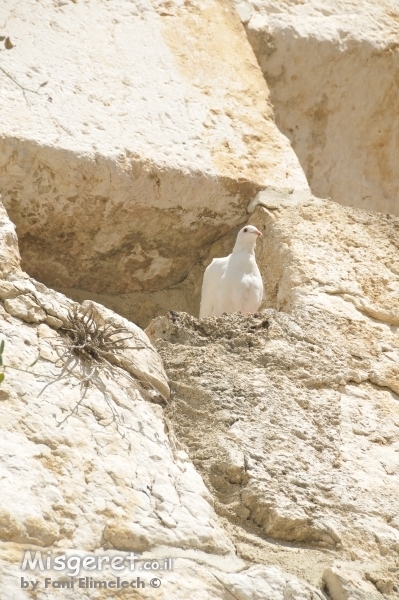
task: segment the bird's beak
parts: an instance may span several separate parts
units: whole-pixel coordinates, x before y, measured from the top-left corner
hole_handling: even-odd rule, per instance
[[[254,233],[258,236],[262,236],[262,233],[258,230],[257,229]]]

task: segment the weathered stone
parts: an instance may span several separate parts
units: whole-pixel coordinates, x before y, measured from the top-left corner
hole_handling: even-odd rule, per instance
[[[324,596],[322,593],[311,586],[307,585],[295,578],[284,573],[277,567],[271,567],[257,566],[238,574],[219,574],[218,578],[226,589],[231,593],[233,598],[240,600],[245,600],[248,598],[255,598],[261,600],[277,600],[289,598],[301,600],[323,600]]]
[[[387,266],[397,260],[399,220],[339,206],[335,203],[316,200],[266,209],[258,205],[250,222],[263,231],[256,250],[266,289],[265,305],[271,307],[251,316],[235,314],[200,321],[178,312],[154,320],[146,331],[163,357],[172,390],[167,410],[178,439],[185,444],[193,461],[216,498],[216,511],[235,525],[230,529],[243,557],[254,556],[250,544],[258,544],[257,559],[277,562],[287,570],[317,583],[324,569],[331,566],[326,553],[322,559],[317,548],[328,549],[343,560],[375,560],[377,565],[396,569],[399,546],[399,530],[394,519],[399,510],[397,493],[399,426],[397,381],[399,377],[398,294],[399,277]],[[289,552],[259,539],[263,536],[290,543],[299,548],[306,543],[309,554],[288,557]],[[365,581],[366,562],[358,577]],[[245,535],[242,527],[253,528]]]
[[[393,574],[386,572],[366,572],[365,575],[367,580],[371,581],[375,586],[380,593],[389,595],[394,591],[395,587],[395,582],[393,578]]]
[[[159,357],[144,332],[128,321],[97,304],[88,302],[79,308],[80,314],[92,315],[98,326],[112,330],[125,329],[131,337],[126,347],[108,354],[102,363],[86,354],[84,360],[59,329],[69,325],[74,304],[63,296],[32,280],[16,269],[11,286],[3,282],[1,290],[17,297],[4,299],[4,308],[0,305],[1,341],[5,341],[1,366],[6,378],[0,382],[1,421],[0,452],[1,499],[0,504],[0,572],[2,600],[27,600],[32,592],[21,586],[21,577],[38,583],[38,595],[51,600],[54,596],[54,587],[46,588],[45,576],[57,585],[72,578],[54,570],[20,570],[25,550],[40,550],[45,561],[49,553],[76,555],[126,556],[133,551],[139,553],[141,561],[157,559],[162,566],[165,557],[173,557],[173,570],[148,573],[138,566],[134,574],[126,567],[122,573],[106,568],[102,572],[82,571],[79,576],[116,582],[116,575],[130,580],[139,574],[148,589],[140,590],[140,598],[154,598],[150,580],[157,574],[163,583],[157,596],[166,600],[269,599],[269,591],[273,590],[274,600],[313,600],[320,597],[316,589],[277,568],[249,567],[236,556],[234,546],[218,520],[213,508],[213,499],[186,453],[182,450],[164,418],[162,408],[153,404],[150,392],[155,388],[165,399],[169,392],[168,383]],[[88,599],[92,592],[76,585],[74,590],[63,589],[66,598]],[[239,459],[231,458],[230,478],[236,481],[243,467]],[[97,598],[114,598],[114,588],[100,589]],[[32,318],[38,314],[47,322],[38,324]],[[51,313],[46,313],[33,298]],[[114,337],[126,337],[122,331]]]
[[[398,219],[351,209],[313,197],[295,155],[274,124],[266,84],[235,12],[224,0],[187,4],[125,0],[84,2],[13,0],[0,8],[6,35],[2,63],[0,186],[21,237],[22,258],[31,275],[72,291],[75,302],[21,272],[15,229],[0,206],[0,337],[1,347],[0,416],[0,597],[5,600],[52,599],[60,592],[44,588],[44,578],[65,579],[65,573],[35,571],[25,575],[40,582],[37,592],[21,588],[21,558],[28,548],[47,552],[116,556],[139,551],[142,560],[173,558],[173,569],[149,573],[138,567],[147,589],[122,592],[126,598],[178,600],[357,600],[398,599],[399,511],[397,484],[399,469],[399,264]],[[282,78],[271,82],[275,91],[287,76],[304,121],[310,120],[308,172],[314,186],[322,172],[340,202],[365,204],[371,194],[375,209],[391,210],[397,182],[391,167],[395,151],[369,151],[381,123],[370,119],[369,138],[355,139],[356,118],[347,125],[347,106],[334,90],[334,72],[326,83],[327,105],[319,90],[307,105],[293,72],[310,55],[305,52],[282,65],[277,50],[269,55]],[[197,314],[202,272],[212,258],[230,253],[237,229],[249,217],[264,232],[256,250],[266,289],[264,305],[256,315],[235,314],[200,321],[178,310]],[[265,17],[277,25],[272,32],[288,57],[288,44],[312,44],[330,9],[330,25],[319,37],[342,31],[342,7],[331,0],[329,7],[264,1],[237,6],[257,55],[265,37]],[[360,21],[367,36],[377,21],[371,49],[397,17],[385,5],[370,17],[362,6]],[[342,143],[333,132],[338,116],[358,157],[355,170],[343,152],[332,167],[326,159]],[[115,598],[115,589],[62,590],[65,599]],[[359,46],[348,36],[339,42],[343,67],[356,57]],[[396,79],[383,73],[369,97],[390,96]],[[386,64],[396,61],[395,32],[379,45]],[[126,341],[99,347],[97,333],[106,329]],[[80,575],[115,582],[118,573],[105,566],[104,572],[83,571]],[[314,80],[326,62],[322,51],[308,60]],[[161,313],[144,332],[110,308],[142,323]],[[374,73],[376,55],[361,47]],[[312,25],[306,16],[311,9],[321,18]],[[156,591],[149,584],[155,574],[162,583]],[[388,169],[374,170],[372,159]],[[368,114],[368,97],[359,111]],[[99,329],[88,331],[91,317]],[[323,164],[314,156],[321,147]]]
[[[383,596],[378,591],[373,584],[363,578],[360,573],[348,565],[346,569],[339,566],[326,569],[323,574],[323,578],[328,588],[332,600],[382,600]]]
[[[14,298],[21,294],[21,293],[12,283],[5,280],[1,280],[0,283],[0,300],[3,301],[10,298]]]
[[[202,564],[189,559],[174,558],[173,563],[174,569],[170,571],[152,572],[149,576],[138,570],[132,573],[126,569],[118,572],[119,580],[135,581],[138,574],[147,587],[139,590],[139,597],[136,590],[123,589],[116,592],[122,592],[123,597],[130,598],[150,599],[156,597],[162,600],[278,600],[325,600],[324,594],[313,587],[285,573],[276,567],[262,567],[246,569],[233,574],[228,574],[221,569],[221,565],[216,568],[207,564],[209,556],[201,555]],[[51,588],[44,591],[43,573],[38,570],[31,574],[31,579],[39,582],[39,593],[44,597],[52,600],[60,593],[69,600],[75,598],[87,600],[95,595],[98,600],[115,598],[115,589],[76,589],[77,580],[75,578],[75,589],[59,591]],[[7,568],[2,579],[2,591],[4,600],[28,600],[27,590],[15,589],[12,578],[17,578],[19,574],[14,564],[3,562]],[[93,571],[82,570],[81,577],[90,577],[98,581],[116,581],[115,573],[105,566],[100,577],[93,578]],[[161,580],[161,586],[156,590],[152,589],[149,584],[154,575]],[[163,560],[158,558],[159,562],[163,565]],[[67,582],[71,578],[64,578]],[[157,558],[153,553],[152,558]]]
[[[259,189],[267,187],[309,189],[306,180],[289,142],[276,128],[268,98],[268,89],[236,13],[227,2],[213,0],[184,6],[180,3],[118,0],[110,4],[95,0],[77,3],[29,0],[22,5],[16,0],[1,5],[0,15],[15,48],[2,54],[2,65],[13,79],[2,73],[0,167],[0,183],[6,208],[17,226],[24,268],[35,278],[55,287],[112,296],[135,292],[155,292],[181,282],[214,241],[245,220],[247,205]],[[38,90],[38,94],[21,90],[13,80],[30,89]],[[82,36],[89,22],[90,34]]]
[[[13,276],[15,273],[20,271],[20,257],[15,227],[9,219],[4,207],[0,200],[0,276],[3,280]]]
[[[146,387],[150,387],[151,391],[155,388],[165,400],[169,397],[169,389],[168,382],[161,359],[155,349],[149,341],[147,335],[138,327],[119,315],[96,303],[89,301],[85,301],[82,305],[83,310],[92,309],[94,315],[96,320],[100,325],[109,326],[116,330],[122,329],[123,331],[112,338],[114,340],[125,339],[125,347],[123,353],[110,353],[107,358],[111,364],[115,364],[131,374],[136,378]]]
[[[29,295],[22,294],[12,299],[5,299],[4,304],[5,310],[12,316],[19,318],[28,323],[41,323],[45,321],[47,316],[44,310],[43,311]]]
[[[236,0],[235,4],[269,87],[277,124],[282,132],[290,139],[314,193],[321,197],[329,197],[342,204],[399,215],[398,193],[399,189],[396,161],[396,142],[399,126],[397,106],[399,54],[397,44],[399,21],[398,7],[395,0],[380,2],[373,0],[326,0],[322,2],[295,0]]]
[[[55,329],[59,329],[63,326],[63,322],[59,319],[53,316],[49,315],[47,315],[46,318],[46,323],[51,327]]]

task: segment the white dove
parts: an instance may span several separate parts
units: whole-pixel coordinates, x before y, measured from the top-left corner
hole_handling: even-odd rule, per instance
[[[256,261],[254,252],[258,236],[263,235],[256,227],[248,225],[239,230],[233,251],[229,256],[222,258],[215,258],[205,271],[203,281],[200,310],[200,319],[209,316],[217,316],[223,313],[241,312],[246,313],[255,313],[261,304],[263,295],[263,281]]]

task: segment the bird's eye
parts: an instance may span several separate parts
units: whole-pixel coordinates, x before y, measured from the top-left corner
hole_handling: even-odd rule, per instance
[[[247,228],[244,228],[244,232],[247,232],[248,231]]]

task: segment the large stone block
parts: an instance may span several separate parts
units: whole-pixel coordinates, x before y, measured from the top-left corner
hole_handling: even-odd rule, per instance
[[[289,143],[275,126],[266,86],[239,19],[227,2],[212,0],[195,4],[117,1],[111,3],[94,0],[87,2],[30,1],[22,3],[12,0],[0,7],[0,21],[15,47],[2,53],[1,96],[0,190],[12,220],[16,223],[24,267],[35,278],[58,288],[72,288],[113,295],[130,292],[159,290],[182,281],[210,243],[246,219],[246,206],[261,187],[307,188],[305,177]]]
[[[342,204],[399,215],[398,191],[399,185],[397,166],[399,120],[398,115],[399,73],[399,54],[397,44],[399,21],[398,5],[395,0],[381,2],[374,0],[328,0],[324,2],[295,0],[238,0],[235,4],[246,28],[247,34],[269,86],[277,124],[281,130],[291,141],[314,193],[321,197],[329,197]]]

